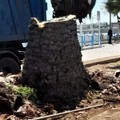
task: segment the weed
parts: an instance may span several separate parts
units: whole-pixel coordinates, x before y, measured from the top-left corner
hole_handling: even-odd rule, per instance
[[[21,84],[21,86],[11,87],[11,89],[15,95],[21,96],[26,99],[31,100],[36,103],[38,100],[37,93],[36,95],[36,90],[34,88],[26,87],[27,86],[23,87]]]

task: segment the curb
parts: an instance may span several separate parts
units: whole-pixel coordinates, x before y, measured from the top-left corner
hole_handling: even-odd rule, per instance
[[[110,63],[111,62],[115,62],[120,60],[120,54],[119,56],[115,56],[102,58],[97,59],[93,60],[83,61],[83,64],[85,67],[89,67],[93,65],[102,64]]]

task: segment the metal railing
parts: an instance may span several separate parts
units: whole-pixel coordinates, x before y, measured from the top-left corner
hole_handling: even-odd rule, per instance
[[[101,38],[99,41],[99,35],[95,34],[86,34],[82,35],[78,35],[78,39],[81,47],[87,46],[91,46],[94,47],[92,46],[97,45],[101,46],[102,42],[102,39],[100,35],[100,39]]]

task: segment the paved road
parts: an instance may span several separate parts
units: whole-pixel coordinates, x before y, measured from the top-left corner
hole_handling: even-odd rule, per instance
[[[82,50],[82,56],[83,54],[82,59],[82,60],[85,65],[93,64],[101,62],[103,62],[103,63],[108,61],[112,61],[115,60],[113,61],[120,59],[120,43],[116,44],[115,42],[113,45],[109,44],[104,44],[100,46],[102,47],[98,46],[94,46],[93,48],[91,47],[84,47]]]

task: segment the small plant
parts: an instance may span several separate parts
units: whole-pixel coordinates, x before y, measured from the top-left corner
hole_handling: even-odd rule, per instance
[[[14,89],[15,94],[19,95],[25,98],[28,98],[33,94],[34,90],[32,88],[28,87],[19,86],[18,88]]]
[[[35,89],[28,87],[24,86],[26,87],[21,86],[17,86],[17,87],[12,88],[12,90],[16,95],[21,96],[26,99],[32,100],[34,102],[38,100]]]

